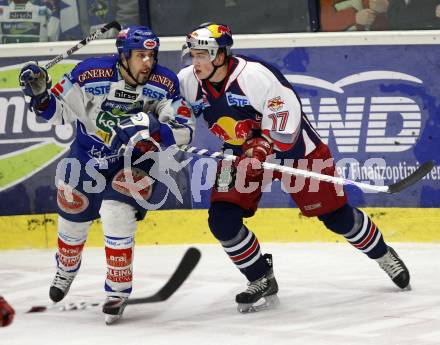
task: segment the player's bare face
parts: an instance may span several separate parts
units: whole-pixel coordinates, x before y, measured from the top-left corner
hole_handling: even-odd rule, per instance
[[[205,50],[191,49],[191,53],[190,51],[193,67],[194,65],[194,70],[196,74],[199,79],[204,79],[208,77],[212,72],[214,68],[214,67],[210,59],[210,55],[209,55],[208,51]]]
[[[130,59],[128,60],[130,69],[132,74],[135,78],[138,84],[144,84],[147,82],[154,64],[154,50],[132,50],[131,53]]]

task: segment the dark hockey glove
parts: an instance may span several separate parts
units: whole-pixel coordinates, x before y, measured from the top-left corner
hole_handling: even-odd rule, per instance
[[[4,298],[0,296],[0,327],[4,327],[7,326],[12,323],[15,313],[14,309],[8,304]]]
[[[273,153],[273,144],[268,141],[264,138],[260,137],[256,137],[248,140],[242,145],[243,154],[240,157],[236,162],[237,166],[240,164],[240,167],[244,166],[245,163],[239,163],[244,160],[249,163],[246,165],[246,173],[248,180],[253,181],[261,181],[264,171],[262,164],[266,160],[267,156]],[[257,160],[259,163],[259,168],[253,168],[251,162],[249,158]]]
[[[52,84],[52,80],[44,67],[40,66],[35,62],[27,62],[21,70],[19,76],[19,83],[26,97],[25,97],[31,109],[36,112],[46,109],[49,103],[50,95],[48,91]]]
[[[118,152],[121,156],[126,150],[128,145],[132,145],[139,151],[144,153],[148,151],[154,151],[158,150],[151,140],[152,137],[150,133],[151,126],[150,121],[150,117],[147,113],[141,112],[140,113],[124,119],[117,125],[112,128],[112,133],[109,142],[109,147],[114,152]]]

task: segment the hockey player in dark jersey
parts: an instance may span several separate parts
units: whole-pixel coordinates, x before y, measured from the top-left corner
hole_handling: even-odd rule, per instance
[[[50,78],[44,68],[34,63],[25,64],[20,74],[20,83],[26,96],[30,98],[30,105],[37,115],[52,124],[76,123],[77,131],[68,159],[77,163],[58,167],[60,179],[57,183],[58,227],[58,250],[56,254],[57,271],[50,290],[50,298],[57,303],[65,297],[80,267],[82,250],[92,221],[100,217],[103,225],[107,266],[105,289],[107,296],[103,309],[107,323],[112,323],[121,316],[132,289],[132,262],[136,221],[143,219],[146,213],[146,202],[154,199],[158,184],[150,177],[151,159],[137,164],[133,163],[141,153],[155,148],[150,138],[161,140],[164,145],[185,144],[191,140],[193,123],[192,113],[180,96],[178,79],[175,73],[157,63],[159,39],[148,27],[131,26],[121,31],[116,40],[118,55],[88,59],[80,63],[50,90]],[[123,148],[141,136],[144,140],[133,151],[131,168],[124,165]],[[141,188],[136,195],[130,189],[130,179]],[[78,182],[72,186],[71,177],[77,174]]]
[[[254,311],[256,303],[268,306],[278,303],[277,297],[278,287],[272,267],[272,258],[270,254],[262,255],[257,237],[243,223],[243,218],[252,216],[255,212],[262,194],[262,185],[280,178],[304,216],[318,217],[328,229],[345,237],[348,242],[372,259],[377,261],[397,286],[403,289],[409,286],[409,272],[394,250],[386,244],[379,229],[366,213],[348,204],[343,188],[329,183],[305,180],[303,188],[294,188],[300,179],[275,173],[267,180],[267,172],[263,171],[261,164],[273,153],[277,159],[294,159],[297,167],[335,176],[335,165],[328,147],[321,139],[305,116],[299,99],[292,87],[279,70],[265,62],[231,54],[233,39],[229,27],[206,22],[187,35],[186,53],[190,54],[192,64],[178,73],[182,95],[192,107],[196,117],[205,120],[210,131],[224,141],[224,149],[231,149],[235,155],[242,155],[232,164],[225,161],[219,163],[215,185],[212,191],[209,213],[209,226],[213,234],[220,242],[228,256],[249,281],[247,289],[235,297],[240,312]],[[239,184],[241,171],[245,173],[245,185]],[[242,188],[247,187],[258,182],[258,188]]]

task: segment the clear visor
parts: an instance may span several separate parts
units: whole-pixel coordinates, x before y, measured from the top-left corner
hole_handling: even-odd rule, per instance
[[[217,49],[212,48],[208,49],[200,49],[201,50],[207,51],[209,53],[207,54],[196,54],[193,52],[192,56],[191,53],[192,48],[189,48],[187,44],[182,45],[181,57],[181,61],[182,67],[186,67],[187,66],[192,65],[195,63],[206,63],[214,60],[216,56],[217,52]],[[193,49],[195,50],[199,50],[199,49],[195,48]]]

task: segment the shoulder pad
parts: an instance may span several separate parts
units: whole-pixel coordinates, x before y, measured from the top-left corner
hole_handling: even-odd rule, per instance
[[[115,81],[117,80],[117,75],[116,64],[118,60],[118,56],[106,56],[104,57],[95,57],[87,59],[81,62],[72,70],[71,74],[71,78],[73,82],[77,82],[81,86],[87,83],[93,82],[110,80]]]

